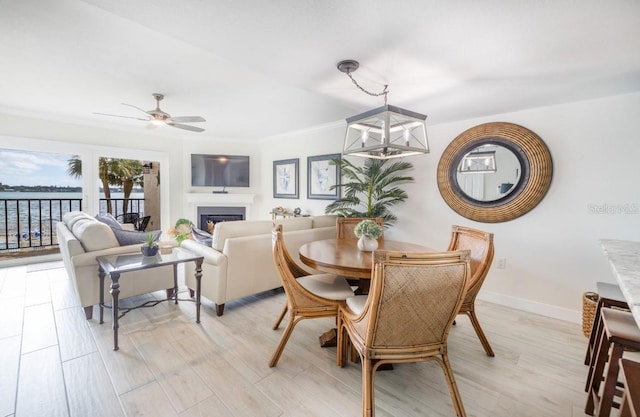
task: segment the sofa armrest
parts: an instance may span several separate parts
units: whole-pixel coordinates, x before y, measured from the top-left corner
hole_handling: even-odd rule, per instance
[[[207,246],[195,241],[191,240],[184,240],[180,246],[196,254],[205,257],[204,262],[212,265],[216,265],[220,266],[227,263],[227,256],[211,247]]]
[[[123,254],[140,253],[141,244],[134,244],[136,245],[118,246],[101,250],[82,253],[71,257],[74,267],[84,266],[97,265],[96,257],[101,256],[116,255]]]

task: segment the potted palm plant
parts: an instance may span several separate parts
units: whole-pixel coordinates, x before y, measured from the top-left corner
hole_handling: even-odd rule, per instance
[[[382,217],[387,225],[393,224],[398,218],[390,212],[391,208],[403,202],[408,198],[408,194],[399,185],[415,181],[413,177],[406,175],[406,171],[413,169],[411,162],[394,160],[388,164],[389,160],[367,158],[362,166],[356,166],[346,159],[338,159],[331,160],[331,165],[337,165],[341,174],[340,182],[330,188],[333,189],[338,188],[342,197],[328,205],[325,210],[325,214],[336,214],[346,217]]]

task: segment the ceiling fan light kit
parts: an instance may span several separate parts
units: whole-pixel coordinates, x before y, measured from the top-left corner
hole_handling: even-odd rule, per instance
[[[425,121],[427,116],[422,114],[387,104],[388,85],[385,85],[383,91],[379,93],[372,93],[362,88],[350,74],[360,67],[358,62],[354,60],[345,60],[338,63],[337,68],[342,72],[346,73],[355,85],[362,91],[371,96],[384,96],[385,102],[383,106],[346,119],[347,125],[343,151],[343,155],[349,155],[380,159],[387,159],[429,153]]]
[[[128,118],[137,120],[148,121],[155,126],[166,125],[177,128],[197,132],[201,132],[205,129],[194,126],[183,124],[186,123],[190,123],[205,122],[206,120],[200,116],[189,116],[173,117],[160,109],[160,101],[164,99],[164,95],[159,93],[154,93],[152,94],[156,101],[156,108],[148,111],[144,110],[137,106],[125,103],[120,103],[133,108],[146,114],[147,118],[142,118],[119,115],[102,113],[94,113],[97,114],[115,117]]]

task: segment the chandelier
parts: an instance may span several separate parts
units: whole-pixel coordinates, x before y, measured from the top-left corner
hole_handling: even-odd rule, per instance
[[[356,60],[343,60],[337,64],[337,69],[346,74],[359,89],[370,96],[384,96],[384,106],[366,112],[346,119],[347,125],[343,154],[380,159],[386,159],[419,154],[429,153],[425,121],[427,116],[405,109],[387,104],[388,85],[385,85],[383,91],[379,93],[373,93],[366,90],[357,83],[351,74],[360,67]]]

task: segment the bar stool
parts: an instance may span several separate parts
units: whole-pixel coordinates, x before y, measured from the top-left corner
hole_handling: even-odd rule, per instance
[[[601,282],[597,282],[596,284],[599,297],[594,315],[594,319],[585,357],[584,364],[589,366],[594,351],[596,348],[597,334],[601,329],[598,328],[600,321],[600,310],[603,308],[609,308],[614,307],[628,310],[629,308],[624,296],[620,288],[617,284],[613,284]]]
[[[620,409],[620,417],[640,417],[640,363],[625,359],[620,359],[620,365],[622,378],[625,388]]]
[[[603,308],[600,312],[600,326],[602,330],[596,342],[597,347],[592,356],[591,365],[587,382],[587,388],[588,396],[585,408],[585,413],[599,417],[609,417],[612,406],[617,408],[620,404],[613,404],[614,396],[622,396],[622,392],[616,389],[619,370],[619,361],[622,357],[624,348],[640,350],[640,329],[634,318],[632,313],[610,308]],[[604,382],[601,395],[600,390],[601,382]],[[605,372],[605,364],[608,366]]]

